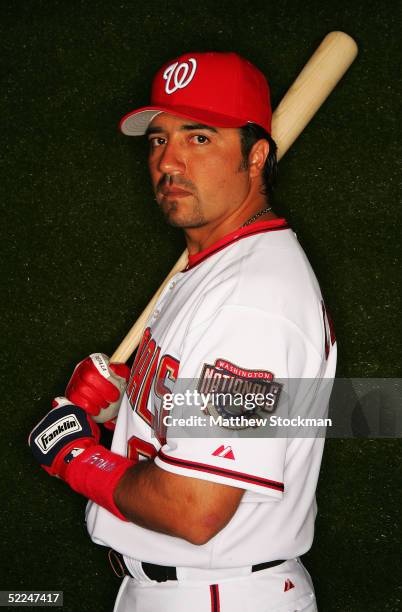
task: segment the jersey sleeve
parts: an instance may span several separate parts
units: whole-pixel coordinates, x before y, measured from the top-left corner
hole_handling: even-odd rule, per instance
[[[191,379],[197,389],[211,389],[211,379],[223,381],[233,389],[248,389],[264,393],[278,387],[277,383],[280,379],[299,378],[310,374],[317,366],[319,358],[299,329],[291,321],[270,315],[257,309],[226,306],[219,310],[215,317],[196,326],[187,333],[183,350],[178,383],[186,386]],[[285,489],[284,474],[287,446],[287,438],[271,432],[267,428],[263,431],[257,426],[235,429],[220,424],[208,429],[206,437],[198,427],[192,435],[186,427],[167,427],[166,440],[154,462],[161,468],[180,475],[202,479],[241,488],[264,495],[269,499],[281,499]],[[206,412],[187,404],[172,412],[184,419],[189,415],[195,416],[197,412],[204,417]],[[265,407],[258,411],[260,418],[264,416]],[[213,412],[208,406],[209,415]]]

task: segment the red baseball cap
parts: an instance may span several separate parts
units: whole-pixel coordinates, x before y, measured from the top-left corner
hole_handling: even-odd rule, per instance
[[[235,53],[208,52],[204,53],[187,53],[165,64],[158,72],[153,81],[150,105],[132,111],[123,117],[120,123],[120,129],[124,134],[132,136],[144,135],[149,124],[157,114],[164,112],[200,122],[207,125],[230,128],[240,127],[250,122],[256,123],[270,133],[272,116],[269,87],[265,76],[253,64]]]

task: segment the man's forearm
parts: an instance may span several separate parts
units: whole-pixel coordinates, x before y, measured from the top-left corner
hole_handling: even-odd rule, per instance
[[[175,519],[180,513],[178,508],[181,504],[172,494],[171,487],[166,486],[169,475],[158,469],[152,461],[142,461],[125,472],[115,491],[114,498],[116,504],[123,514],[132,522],[143,527],[176,536]]]
[[[170,473],[157,467],[152,461],[142,461],[126,471],[115,489],[114,498],[117,507],[128,520],[142,527],[185,539],[195,544],[203,544],[224,527],[233,515],[243,494],[242,490],[227,486]],[[223,513],[221,508],[222,496],[225,502]]]

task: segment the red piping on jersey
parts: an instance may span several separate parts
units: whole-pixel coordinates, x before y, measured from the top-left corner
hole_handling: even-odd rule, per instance
[[[219,586],[215,584],[216,585],[210,585],[211,608],[211,612],[220,612],[220,603],[219,590]]]
[[[162,461],[174,465],[193,470],[201,471],[239,480],[264,487],[273,489],[282,492],[284,491],[284,484],[282,483],[247,474],[231,470],[197,462],[185,460],[169,456],[161,451],[159,451],[158,455]]]
[[[289,229],[289,226],[284,218],[279,218],[268,221],[257,222],[249,226],[235,230],[213,244],[209,247],[194,255],[189,255],[189,261],[184,271],[188,271],[189,270],[203,261],[207,258],[241,239],[251,236],[270,231],[275,231]]]

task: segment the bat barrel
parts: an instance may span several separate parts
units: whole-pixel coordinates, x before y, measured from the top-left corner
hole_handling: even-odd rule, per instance
[[[273,114],[272,129],[272,135],[278,147],[277,158],[281,159],[303,130],[356,58],[358,50],[356,42],[346,33],[338,31],[333,31],[326,36],[294,82]]]

